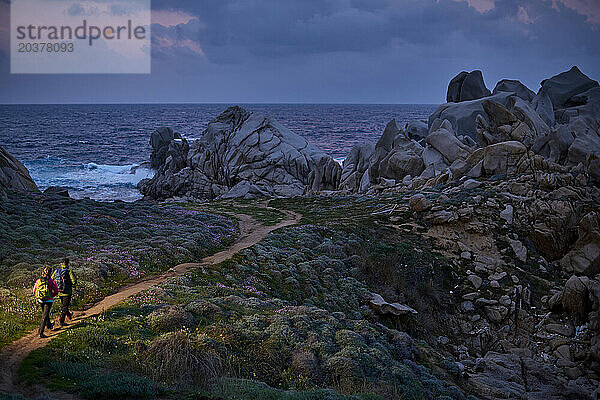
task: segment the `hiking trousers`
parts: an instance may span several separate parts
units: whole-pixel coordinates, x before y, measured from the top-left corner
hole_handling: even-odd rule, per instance
[[[50,313],[52,305],[52,302],[44,302],[39,304],[42,310],[42,317],[40,322],[39,333],[41,336],[44,332],[45,327],[46,327],[50,329],[51,328],[50,317]]]
[[[60,324],[64,324],[66,316],[67,317],[72,318],[72,315],[69,310],[70,305],[72,296],[73,295],[70,294],[66,295],[59,295],[61,302],[61,307]]]

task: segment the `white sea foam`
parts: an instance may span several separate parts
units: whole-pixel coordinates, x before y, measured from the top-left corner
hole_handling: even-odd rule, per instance
[[[77,198],[89,197],[98,200],[113,200],[118,199],[126,201],[132,201],[142,198],[136,187],[140,180],[153,177],[154,172],[150,169],[133,164],[123,165],[110,165],[94,163],[81,164],[54,157],[47,157],[24,163],[34,180],[42,190],[51,186],[67,187],[72,197]]]

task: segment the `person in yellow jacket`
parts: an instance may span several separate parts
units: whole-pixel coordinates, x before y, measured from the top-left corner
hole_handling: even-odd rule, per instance
[[[51,330],[54,328],[54,324],[50,320],[50,313],[54,298],[58,293],[57,285],[51,277],[52,273],[52,269],[49,267],[44,267],[39,279],[35,283],[33,289],[33,293],[42,310],[42,315],[38,332],[40,337],[41,338],[45,338],[44,330],[46,327]]]
[[[64,258],[59,267],[53,273],[52,277],[58,288],[58,295],[61,301],[61,313],[59,321],[61,326],[66,326],[65,318],[72,319],[72,314],[69,309],[71,303],[73,288],[78,283],[75,274],[70,270],[69,266],[70,262],[69,258]]]

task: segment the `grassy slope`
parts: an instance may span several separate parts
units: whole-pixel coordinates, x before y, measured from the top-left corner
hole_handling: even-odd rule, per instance
[[[429,243],[412,234],[384,226],[392,214],[399,220],[419,219],[404,207],[393,207],[403,200],[395,196],[384,197],[310,198],[271,201],[270,206],[299,211],[304,215],[300,225],[271,234],[262,242],[217,267],[173,279],[130,300],[105,314],[101,319],[71,330],[46,348],[33,353],[22,366],[21,376],[30,381],[46,381],[51,387],[80,392],[91,398],[134,396],[139,392],[126,392],[124,388],[135,388],[148,397],[164,393],[177,397],[203,390],[214,396],[230,399],[344,398],[320,387],[351,395],[369,392],[388,398],[466,398],[456,386],[463,386],[453,362],[444,358],[428,346],[426,341],[444,333],[445,326],[451,323],[444,309],[451,301],[447,295],[454,284],[453,277],[445,260],[433,252]],[[365,304],[370,291],[380,292],[389,301],[405,301],[419,311],[419,318],[378,318]],[[229,203],[205,205],[182,205],[187,209],[228,209],[242,206],[254,210],[257,205]]]

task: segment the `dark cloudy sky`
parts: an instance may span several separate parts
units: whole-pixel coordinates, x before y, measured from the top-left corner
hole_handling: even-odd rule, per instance
[[[448,80],[462,70],[482,69],[490,90],[500,78],[518,78],[536,92],[541,80],[576,65],[591,78],[600,79],[600,0],[232,0],[152,0],[152,75],[10,75],[8,48],[9,0],[0,0],[0,103],[62,102],[210,102],[423,103],[440,103],[444,101]]]

